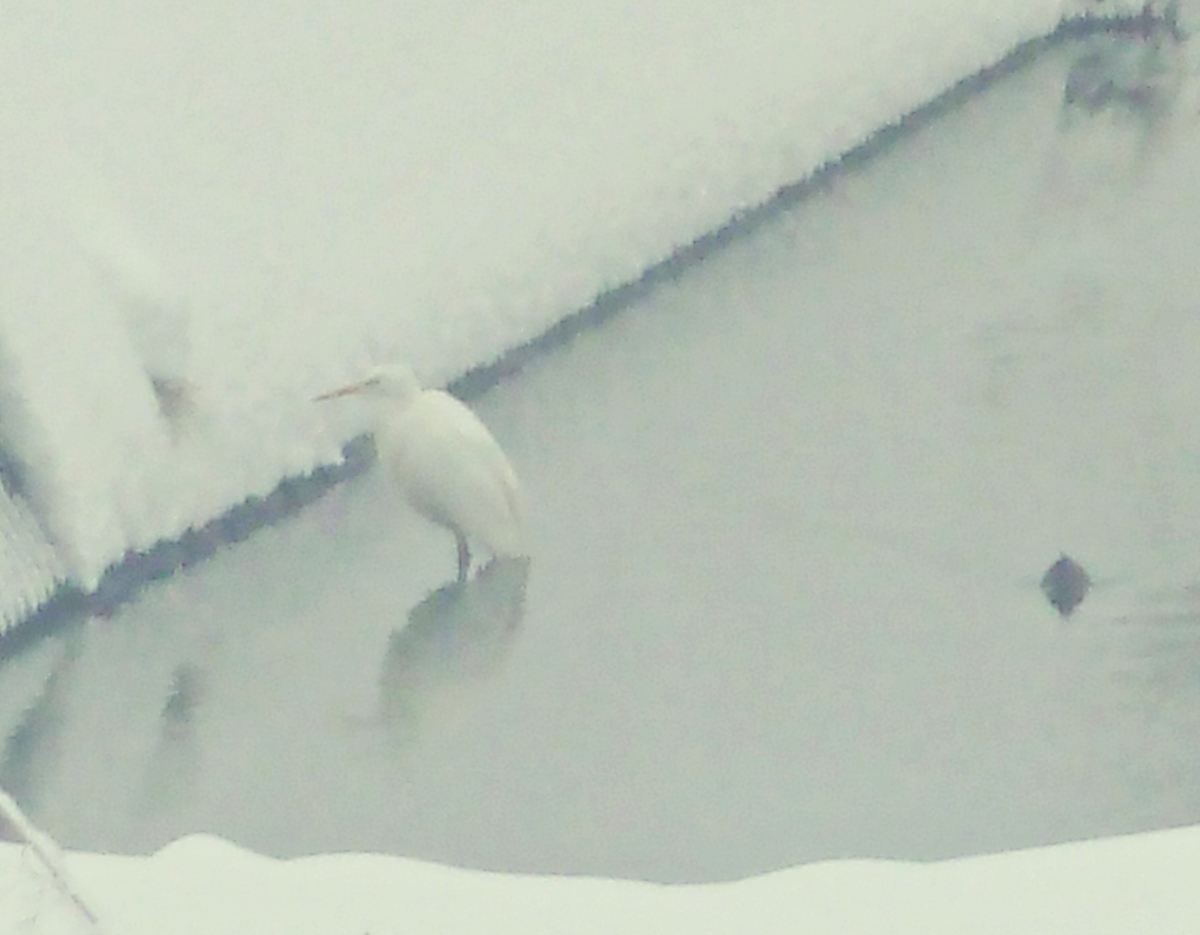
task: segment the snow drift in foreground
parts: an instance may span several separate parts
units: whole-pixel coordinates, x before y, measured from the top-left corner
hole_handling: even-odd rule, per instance
[[[426,382],[439,384],[536,336],[557,321],[866,140],[871,134],[1072,15],[1130,13],[1142,0],[857,0],[755,4],[666,0],[634,9],[614,1],[436,5],[210,3],[199,17],[190,3],[121,0],[73,6],[70,17],[40,5],[6,17],[0,32],[0,241],[7,247],[0,288],[0,632],[19,621],[63,580],[89,591],[115,561],[207,521],[235,503],[336,458],[358,426],[331,422],[306,400],[379,358],[406,357]]]
[[[928,864],[857,860],[813,864],[731,883],[675,886],[589,878],[516,876],[458,869],[389,856],[344,853],[277,862],[207,835],[181,839],[148,858],[69,853],[66,860],[75,886],[100,923],[93,927],[78,908],[58,893],[19,845],[0,845],[0,874],[7,897],[0,901],[0,929],[32,935],[69,935],[97,931],[121,935],[229,935],[276,932],[300,935],[419,933],[532,933],[690,935],[829,933],[876,933],[921,935],[1054,932],[1058,935],[1194,935],[1200,914],[1200,826]]]

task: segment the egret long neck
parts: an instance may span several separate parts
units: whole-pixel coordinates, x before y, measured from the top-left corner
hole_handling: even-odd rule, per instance
[[[413,373],[406,368],[396,367],[390,367],[387,372],[380,375],[382,395],[387,399],[394,411],[402,411],[408,408],[416,399],[422,391],[420,384]]]

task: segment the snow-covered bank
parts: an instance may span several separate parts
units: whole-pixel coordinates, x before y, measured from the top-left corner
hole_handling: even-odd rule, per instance
[[[588,878],[518,876],[469,871],[388,856],[358,854],[326,855],[283,862],[263,857],[207,835],[183,838],[149,858],[72,854],[66,859],[81,893],[109,935],[230,935],[279,932],[295,935],[426,933],[626,933],[630,935],[721,935],[746,932],[791,934],[799,932],[927,935],[1054,932],[1058,935],[1193,935],[1200,917],[1200,828],[1194,827],[929,864],[882,861],[840,861],[803,866],[732,883],[678,886]],[[56,893],[18,845],[0,845],[0,871],[8,895],[0,904],[2,930],[39,935],[74,935],[92,930],[76,908]]]
[[[283,15],[267,4],[169,5],[127,2],[7,15],[0,33],[1,237],[12,251],[0,277],[0,428],[4,448],[0,625],[11,627],[63,580],[90,590],[113,561],[205,522],[235,503],[333,459],[358,426],[326,423],[306,400],[374,358],[406,356],[428,382],[441,383],[533,337],[575,310],[857,145],[879,129],[1072,15],[1135,13],[1141,2],[901,0],[759,5],[662,3],[636,11],[602,0],[563,10],[551,4],[422,8],[306,5]]]

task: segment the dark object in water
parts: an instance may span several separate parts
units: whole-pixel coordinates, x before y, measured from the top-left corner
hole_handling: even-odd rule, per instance
[[[1080,565],[1063,553],[1059,559],[1048,569],[1041,581],[1041,587],[1050,603],[1056,608],[1062,617],[1067,618],[1083,600],[1091,585],[1090,577]]]
[[[202,671],[196,666],[185,663],[176,667],[173,673],[170,692],[160,714],[166,726],[177,729],[185,728],[193,722],[195,710],[204,696],[204,677]]]

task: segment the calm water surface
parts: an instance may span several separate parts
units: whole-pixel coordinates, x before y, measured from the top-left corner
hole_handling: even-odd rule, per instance
[[[376,471],[340,487],[301,515],[155,587],[116,615],[39,642],[0,673],[0,780],[65,846],[146,852],[187,831],[208,830],[275,855],[365,848],[488,868],[704,881],[841,856],[935,858],[1200,821],[1200,384],[1195,217],[1200,216],[1199,126],[1185,106],[1161,116],[1061,112],[1065,75],[1082,50],[1069,48],[1010,78],[594,330],[488,394],[477,406],[515,461],[531,506],[533,564],[494,565],[465,589],[453,587],[453,540],[412,516]],[[1087,567],[1098,585],[1066,623],[1045,604],[1036,582],[1064,549]]]

